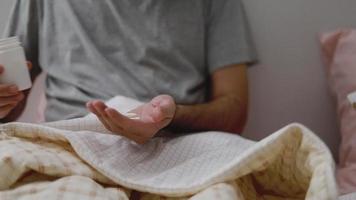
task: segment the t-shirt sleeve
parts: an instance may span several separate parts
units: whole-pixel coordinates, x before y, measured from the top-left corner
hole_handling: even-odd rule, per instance
[[[11,11],[10,17],[3,35],[4,38],[7,37],[17,36],[25,50],[26,58],[27,60],[32,62],[33,66],[32,73],[40,72],[41,70],[39,66],[39,36],[40,32],[39,31],[40,17],[41,11],[40,13],[39,1],[35,0],[16,0],[13,7]]]
[[[210,74],[211,73],[222,67],[234,64],[251,63],[255,62],[257,58],[256,51],[252,39],[244,9],[241,0],[211,0],[208,11],[207,30],[207,63]]]

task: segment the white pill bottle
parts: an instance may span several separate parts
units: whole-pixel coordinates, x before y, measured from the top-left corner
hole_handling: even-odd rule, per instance
[[[9,38],[0,40],[0,63],[4,68],[4,72],[0,76],[0,84],[13,84],[18,86],[19,90],[25,90],[31,88],[32,84],[29,71],[26,60],[24,50],[20,43],[16,37]]]

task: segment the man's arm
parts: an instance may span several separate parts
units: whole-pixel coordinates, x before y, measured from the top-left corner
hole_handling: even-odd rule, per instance
[[[207,104],[189,105],[176,105],[171,97],[167,95],[161,95],[156,97],[148,103],[144,104],[130,112],[133,116],[128,117],[123,115],[114,109],[106,106],[102,101],[96,100],[87,103],[88,109],[98,117],[98,118],[108,130],[114,133],[119,134],[132,140],[138,143],[145,143],[151,138],[160,130],[164,128],[168,125],[175,130],[195,131],[206,130],[216,130],[237,133],[241,132],[245,124],[247,114],[248,94],[248,88],[246,70],[246,65],[235,65],[228,66],[216,71],[211,78],[211,85],[210,100]]]
[[[223,67],[212,74],[210,84],[210,98],[208,102],[204,104],[190,105],[177,105],[176,112],[174,117],[170,125],[170,128],[186,131],[194,131],[211,130],[224,131],[234,133],[241,133],[245,125],[247,117],[248,101],[248,85],[246,65],[242,64],[240,65],[235,65]]]

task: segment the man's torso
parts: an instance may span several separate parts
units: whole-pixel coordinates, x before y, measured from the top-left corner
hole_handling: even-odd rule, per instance
[[[194,103],[201,102],[205,100],[207,74],[205,66],[205,6],[203,1],[181,0],[177,1],[157,0],[107,0],[103,1],[91,0],[63,0],[59,1],[49,0],[43,0],[41,5],[40,38],[39,54],[41,67],[48,73],[47,84],[47,117],[49,121],[65,118],[77,117],[85,114],[85,102],[93,98],[108,99],[116,95],[122,95],[146,101],[159,94],[171,94],[178,103]]]

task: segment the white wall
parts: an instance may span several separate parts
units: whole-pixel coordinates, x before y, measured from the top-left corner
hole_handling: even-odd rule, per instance
[[[249,138],[260,139],[277,130],[290,122],[300,122],[308,126],[327,142],[336,156],[339,140],[334,103],[329,94],[323,66],[320,60],[319,49],[317,39],[317,32],[331,30],[341,27],[356,27],[356,1],[350,0],[245,0],[245,5],[249,16],[261,63],[249,69],[251,92],[251,101],[249,122],[244,135]],[[12,0],[0,0],[0,32],[3,29]]]
[[[287,124],[294,121],[303,123],[317,133],[331,148],[335,156],[339,142],[338,131],[335,108],[333,100],[329,94],[327,81],[325,77],[324,67],[320,58],[320,51],[317,40],[317,33],[336,29],[340,27],[356,27],[356,1],[350,0],[245,0],[245,4],[250,20],[254,36],[259,52],[261,64],[250,69],[251,105],[249,122],[245,133],[246,137],[259,139]]]

